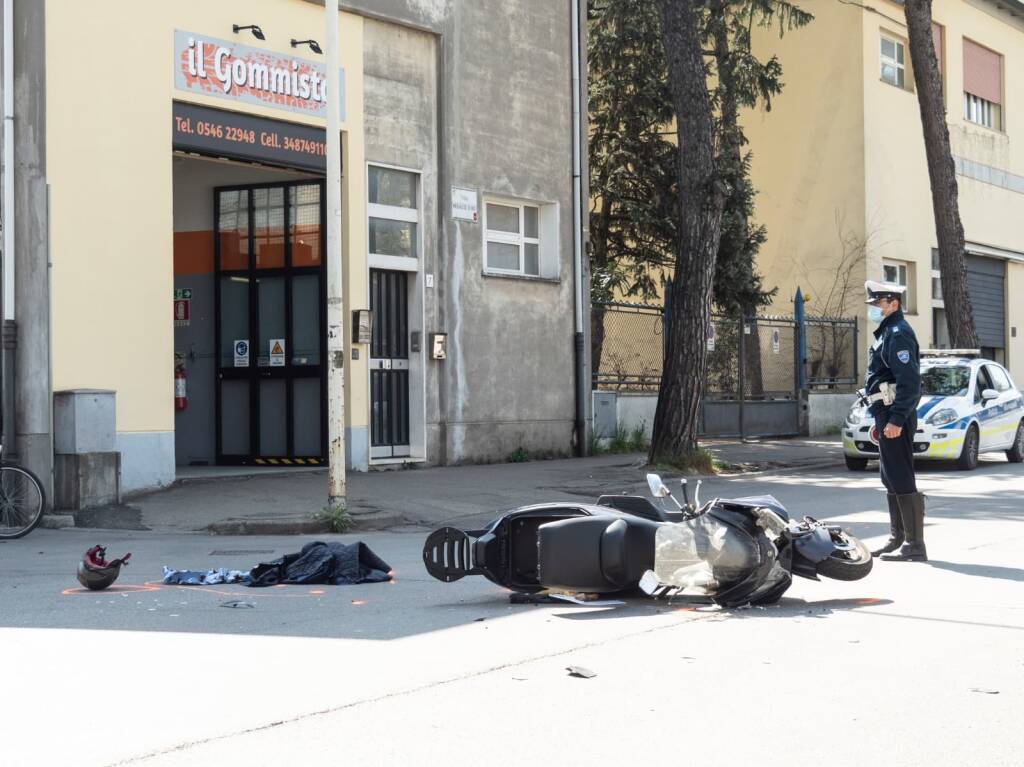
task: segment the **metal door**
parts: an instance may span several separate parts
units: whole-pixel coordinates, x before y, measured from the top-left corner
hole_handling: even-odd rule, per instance
[[[218,463],[237,464],[315,465],[321,463],[326,452],[323,313],[324,296],[323,184],[318,182],[291,183],[215,189],[216,329],[218,342],[216,447]]]
[[[370,350],[371,437],[370,458],[396,458],[409,456],[409,381],[408,274],[404,272],[370,269],[370,306],[374,317]]]

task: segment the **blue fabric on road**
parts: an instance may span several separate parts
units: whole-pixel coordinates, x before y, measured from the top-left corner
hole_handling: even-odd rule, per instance
[[[248,584],[251,580],[249,573],[245,571],[229,570],[222,568],[203,571],[185,570],[176,570],[165,566],[163,580],[164,584],[181,585],[214,585],[224,583],[239,583]]]

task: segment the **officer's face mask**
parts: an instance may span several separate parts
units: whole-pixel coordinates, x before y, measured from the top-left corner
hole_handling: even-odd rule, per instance
[[[871,322],[878,324],[883,320],[885,316],[883,311],[879,306],[873,305],[869,305],[868,310],[868,317]]]

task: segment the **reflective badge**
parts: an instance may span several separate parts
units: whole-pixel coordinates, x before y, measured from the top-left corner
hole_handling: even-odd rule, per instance
[[[898,359],[904,364],[908,363],[910,359],[910,354],[908,350],[901,350],[897,352]]]

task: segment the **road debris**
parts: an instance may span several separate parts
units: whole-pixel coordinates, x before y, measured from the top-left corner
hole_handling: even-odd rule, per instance
[[[581,666],[570,666],[565,669],[569,672],[569,676],[588,679],[593,678],[597,676],[596,672]]]
[[[231,600],[221,603],[220,607],[235,608],[254,608],[256,607],[255,603],[242,600]]]

